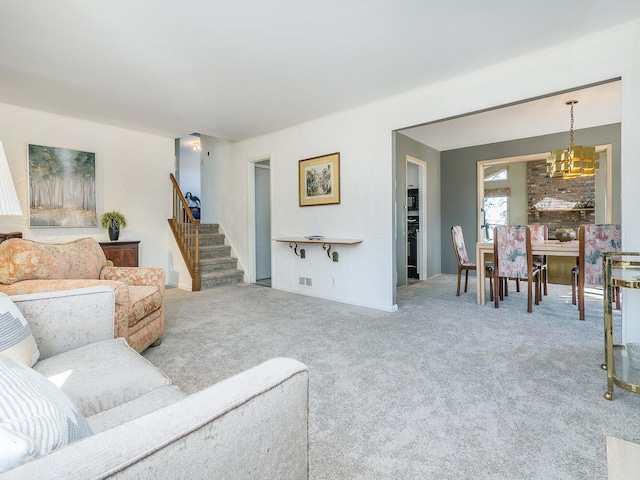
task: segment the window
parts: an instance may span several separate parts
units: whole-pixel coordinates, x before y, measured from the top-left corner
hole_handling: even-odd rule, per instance
[[[498,225],[508,225],[508,212],[509,196],[485,196],[484,201],[483,210],[484,220],[483,224],[485,225],[484,232],[485,241],[493,241],[493,228]]]
[[[503,167],[499,170],[494,172],[487,171],[489,168],[494,169],[496,168],[492,166],[490,167],[485,167],[486,171],[485,170],[485,175],[484,182],[499,181],[504,181],[508,180],[508,167]]]

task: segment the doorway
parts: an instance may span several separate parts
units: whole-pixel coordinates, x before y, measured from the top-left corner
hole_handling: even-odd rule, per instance
[[[427,257],[426,252],[427,242],[426,229],[427,223],[426,206],[426,162],[411,156],[406,155],[406,164],[407,205],[406,209],[407,255],[407,285],[427,279]]]
[[[185,195],[189,192],[198,199],[201,195],[201,141],[200,134],[196,133],[183,136],[175,140],[176,144],[176,156],[175,175],[183,195]]]
[[[266,286],[271,286],[271,239],[270,190],[270,160],[264,160],[259,162],[254,162],[254,203],[255,221],[254,225],[255,237],[255,284]]]

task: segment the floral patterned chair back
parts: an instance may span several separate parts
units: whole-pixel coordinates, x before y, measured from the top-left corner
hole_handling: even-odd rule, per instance
[[[457,226],[452,226],[451,231],[452,240],[458,263],[463,265],[469,263],[469,259],[465,245],[463,234],[461,226],[455,225]]]
[[[494,261],[497,267],[497,273],[499,277],[520,278],[526,278],[528,270],[527,259],[527,246],[526,237],[527,227],[523,225],[498,226],[494,228]]]
[[[579,227],[579,240],[584,244],[584,260],[585,284],[594,285],[599,285],[603,284],[603,278],[602,255],[604,252],[621,251],[621,226],[618,224],[586,224]],[[580,254],[582,255],[582,244]]]
[[[538,268],[533,268],[531,245],[531,232],[529,227],[525,225],[510,225],[494,227],[494,261],[495,265],[494,278],[495,285],[494,306],[498,309],[499,297],[502,301],[502,293],[500,289],[500,278],[512,278],[521,279],[526,278],[527,284],[527,312],[532,312],[533,283],[535,279],[535,304],[538,305],[540,300],[540,277]]]
[[[531,232],[531,242],[534,243],[545,242],[543,241],[548,240],[548,229],[547,225],[535,224],[529,224],[529,228]]]

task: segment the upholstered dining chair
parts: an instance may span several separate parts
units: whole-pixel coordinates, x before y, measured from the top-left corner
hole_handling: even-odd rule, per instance
[[[512,278],[527,279],[527,312],[531,313],[533,309],[532,305],[533,289],[535,280],[535,303],[538,304],[540,299],[539,276],[539,269],[534,267],[531,250],[531,230],[525,225],[494,226],[494,277],[495,287],[494,304],[495,308],[499,307],[499,295],[501,279]]]
[[[621,226],[617,224],[586,224],[580,226],[578,230],[579,252],[577,266],[572,268],[572,300],[575,305],[576,289],[577,292],[579,315],[580,320],[585,320],[585,285],[603,285],[603,276],[602,253],[607,252],[621,252]],[[615,287],[613,295],[616,302],[616,308],[620,309],[620,289]]]
[[[533,256],[533,265],[540,270],[540,285],[542,289],[542,293],[547,297],[548,291],[548,280],[547,275],[548,271],[547,258],[544,254],[537,256]],[[531,232],[531,243],[542,243],[548,240],[548,226],[540,224],[530,224],[529,228]]]
[[[464,292],[467,293],[468,281],[468,276],[469,270],[476,270],[477,266],[475,261],[469,261],[461,225],[456,225],[451,227],[451,236],[454,250],[457,262],[457,285],[456,296],[460,296],[461,277],[462,271],[465,271],[465,279]],[[487,262],[485,266],[486,270],[486,275],[489,280],[490,290],[490,301],[493,301],[494,297],[493,280],[493,274],[494,270],[493,263]]]

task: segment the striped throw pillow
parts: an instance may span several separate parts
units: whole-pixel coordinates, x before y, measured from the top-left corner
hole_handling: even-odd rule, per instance
[[[30,328],[27,322],[22,314],[16,306],[6,294],[0,292],[0,353],[8,356],[18,362],[30,367],[36,363],[39,357],[39,352]]]
[[[0,473],[39,457],[52,452],[66,445],[91,435],[91,430],[86,420],[73,403],[64,393],[46,378],[34,370],[19,363],[0,353]]]

